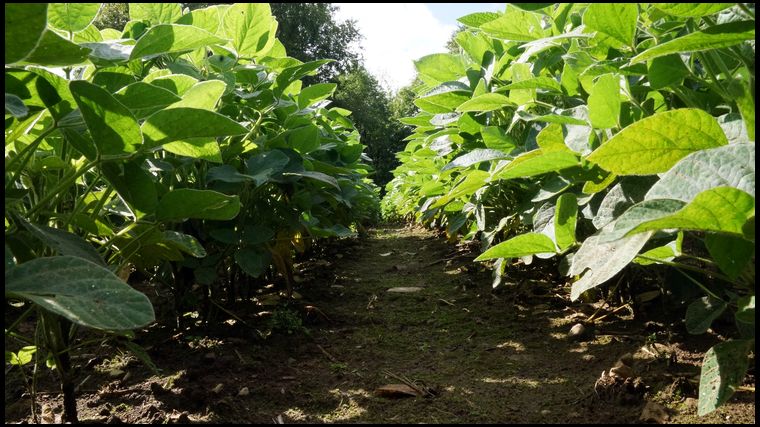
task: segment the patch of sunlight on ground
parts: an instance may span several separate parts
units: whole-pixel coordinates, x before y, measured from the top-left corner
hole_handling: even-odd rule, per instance
[[[523,352],[527,350],[526,349],[525,345],[519,342],[515,341],[506,341],[496,346],[496,348],[502,349],[505,348],[510,348],[514,350],[519,352]]]
[[[565,339],[567,335],[563,333],[555,332],[551,333],[550,332],[550,336],[555,339],[559,340],[563,340]]]
[[[302,409],[298,408],[292,408],[285,411],[284,414],[287,417],[291,420],[296,421],[306,421],[306,416]]]
[[[334,422],[347,421],[362,415],[368,411],[359,405],[354,397],[370,398],[370,394],[365,389],[355,389],[344,392],[339,389],[334,389],[329,392],[336,397],[340,398],[340,402],[336,408],[336,409],[329,413],[317,417],[324,423],[330,423]]]
[[[567,379],[563,378],[546,379],[538,380],[522,377],[496,378],[485,377],[481,379],[482,382],[494,384],[511,384],[524,385],[533,388],[537,388],[542,385],[549,384],[562,384],[567,382]]]

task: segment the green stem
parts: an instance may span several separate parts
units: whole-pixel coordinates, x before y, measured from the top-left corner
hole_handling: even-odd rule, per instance
[[[71,175],[62,179],[56,187],[50,191],[33,207],[27,212],[27,218],[31,218],[31,216],[47,204],[51,200],[59,196],[69,187],[75,182],[74,181],[99,163],[99,160],[93,160],[82,167]]]
[[[646,260],[651,261],[676,268],[680,268],[700,273],[705,275],[714,277],[736,285],[740,285],[726,276],[720,273],[710,271],[697,267],[686,264],[675,262],[668,261],[656,258],[649,257],[644,255],[637,255],[637,257]]]
[[[80,198],[81,201],[75,205],[73,210],[64,224],[63,229],[67,228],[73,219],[75,215],[79,214],[79,213],[86,205],[83,200],[92,192],[92,190],[99,180],[101,176],[101,172],[98,172],[97,176],[93,179],[91,183],[89,184]]]
[[[714,293],[701,283],[693,278],[677,267],[676,268],[677,272],[678,271],[699,287],[706,293],[710,296],[721,301],[726,302]]]

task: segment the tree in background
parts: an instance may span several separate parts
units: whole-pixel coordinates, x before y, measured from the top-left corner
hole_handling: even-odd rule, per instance
[[[121,31],[129,20],[128,7],[128,3],[103,3],[99,12],[93,23],[97,29],[112,28]]]

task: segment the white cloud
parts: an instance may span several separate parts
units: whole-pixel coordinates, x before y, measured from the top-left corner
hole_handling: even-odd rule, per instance
[[[337,20],[354,19],[358,29],[364,38],[360,43],[359,51],[364,56],[366,68],[387,88],[395,91],[412,82],[415,75],[413,61],[425,55],[446,51],[445,45],[457,26],[444,24],[434,17],[426,5],[417,3],[394,3],[386,4],[370,3],[335,3],[339,8],[336,14]]]

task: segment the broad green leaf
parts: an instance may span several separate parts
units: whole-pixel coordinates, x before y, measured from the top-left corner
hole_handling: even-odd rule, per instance
[[[250,245],[257,245],[268,242],[275,237],[275,232],[271,228],[258,224],[247,223],[244,228],[242,233],[241,240]]]
[[[103,38],[102,34],[95,25],[89,24],[85,29],[79,32],[74,34],[72,41],[79,44],[88,43],[96,43],[103,42]]]
[[[615,219],[611,230],[607,231],[599,235],[599,241],[602,243],[613,241],[621,238],[641,224],[645,222],[666,217],[673,214],[686,206],[685,202],[669,199],[656,199],[652,200],[645,200],[630,207]]]
[[[214,44],[223,44],[228,41],[219,37],[203,29],[189,25],[169,24],[162,24],[151,27],[137,42],[130,55],[130,59],[135,59],[160,54],[189,51]]]
[[[489,62],[492,57],[492,45],[490,37],[489,37],[482,33],[474,33],[467,31],[462,31],[454,37],[456,42],[470,57],[474,61],[479,64]]]
[[[241,205],[237,195],[230,196],[217,192],[209,190],[181,189],[175,189],[164,195],[159,202],[156,212],[157,219],[161,221],[182,221],[188,218],[219,220],[229,220],[234,218],[238,215]]]
[[[207,183],[218,181],[233,183],[249,181],[253,180],[252,176],[239,173],[232,165],[223,165],[209,168],[206,178]]]
[[[728,400],[742,383],[748,367],[748,353],[752,350],[754,340],[730,340],[716,345],[707,351],[703,360],[700,379],[698,410],[698,415],[703,416],[713,411]]]
[[[145,144],[147,148],[157,147],[170,142],[185,140],[192,138],[228,136],[245,134],[248,130],[243,126],[227,117],[208,110],[189,108],[172,108],[160,111],[149,117],[141,127],[145,140]]]
[[[503,169],[495,175],[492,180],[521,178],[534,176],[557,171],[579,165],[579,161],[577,157],[574,153],[567,151],[556,151],[544,153],[539,150],[535,150],[517,157]]]
[[[443,206],[452,201],[464,195],[469,195],[483,187],[486,181],[489,176],[488,172],[477,170],[468,172],[462,181],[457,184],[451,191],[431,204],[430,208],[432,209]]]
[[[48,24],[52,27],[70,32],[78,32],[84,30],[95,18],[102,4],[98,3],[51,3],[48,8]]]
[[[145,82],[135,82],[124,87],[114,94],[114,98],[132,111],[135,117],[139,119],[144,118],[182,99],[171,91]]]
[[[183,15],[179,3],[129,3],[129,18],[133,21],[148,21],[150,25],[165,24],[170,24],[175,22]]]
[[[181,100],[172,104],[168,108],[192,108],[203,109],[213,111],[224,93],[226,87],[225,83],[219,80],[207,80],[195,84],[184,93]]]
[[[152,74],[143,79],[143,83],[150,83],[168,90],[180,96],[183,96],[185,92],[195,85],[199,81],[191,76],[183,75],[164,75]],[[155,78],[151,77],[155,76]]]
[[[475,261],[480,261],[498,258],[513,258],[542,253],[556,253],[556,248],[554,243],[550,238],[543,234],[531,232],[519,235],[506,241],[500,243],[490,248],[485,252],[476,258]]]
[[[136,161],[131,161],[122,163],[108,162],[101,165],[101,169],[104,175],[111,185],[119,194],[125,202],[138,211],[147,214],[155,212],[158,200],[158,196],[154,181],[154,177],[149,172],[142,168],[140,163]]]
[[[536,137],[536,141],[541,150],[542,153],[556,152],[557,151],[571,152],[571,150],[565,145],[563,131],[561,124],[553,123],[542,129]]]
[[[91,50],[80,46],[69,41],[63,38],[51,30],[46,30],[32,52],[27,55],[21,62],[25,64],[38,64],[44,66],[59,66],[76,65],[81,64],[86,61]]]
[[[171,142],[163,145],[163,150],[179,155],[193,158],[202,159],[212,162],[219,163],[223,163],[223,160],[220,148],[215,138],[201,137],[203,138],[189,138],[179,141]]]
[[[632,261],[640,265],[649,265],[659,263],[655,260],[664,261],[671,261],[676,257],[682,254],[680,243],[682,239],[683,233],[679,233],[679,238],[665,245],[654,248],[640,254]]]
[[[91,49],[89,57],[92,62],[97,65],[113,65],[125,62],[130,59],[130,55],[134,47],[133,45],[127,45],[117,41],[109,41],[105,42],[90,42],[80,43],[81,46]]]
[[[610,128],[618,126],[621,107],[620,96],[620,86],[619,77],[615,74],[605,74],[600,76],[594,85],[591,94],[588,99],[589,117],[591,123],[594,128]]]
[[[117,155],[134,152],[143,141],[139,125],[129,109],[119,102],[105,90],[98,86],[83,80],[75,80],[68,85],[90,133],[100,155]]]
[[[749,218],[754,215],[754,198],[745,192],[731,187],[717,187],[705,191],[696,196],[690,203],[681,210],[668,216],[643,222],[631,230],[628,234],[639,233],[644,231],[676,228],[679,229],[709,231],[733,234],[740,236],[744,235],[742,228]]]
[[[177,24],[190,25],[203,29],[213,34],[219,35],[221,20],[220,8],[217,5],[194,10],[184,15],[176,21]]]
[[[16,3],[7,3],[5,6],[5,65],[18,62],[26,58],[27,55],[33,51],[42,37],[47,25],[47,14],[48,4],[44,3],[30,3],[26,4]]]
[[[5,111],[9,113],[16,118],[20,119],[28,115],[29,111],[22,100],[18,96],[11,94],[5,93]]]
[[[705,296],[694,301],[688,307],[685,316],[685,324],[687,331],[691,334],[701,334],[706,332],[710,327],[715,319],[720,316],[727,307],[727,304],[723,301],[709,296]]]
[[[98,68],[92,79],[91,83],[101,87],[110,93],[114,93],[126,86],[137,81],[136,77],[127,66],[113,66],[112,67]]]
[[[737,302],[737,306],[736,319],[741,322],[755,324],[755,295],[750,295],[752,296],[747,296],[738,298]]]
[[[684,78],[689,75],[689,71],[680,56],[676,54],[669,55],[655,58],[648,64],[648,79],[652,89],[661,89],[673,85],[679,85]]]
[[[285,176],[297,176],[304,177],[312,179],[329,184],[339,190],[341,189],[336,179],[329,175],[320,172],[312,171],[299,171],[295,172],[283,172],[282,175]]]
[[[512,41],[530,41],[540,39],[547,35],[542,28],[540,15],[528,12],[518,11],[512,11],[502,15],[495,19],[484,23],[479,26],[482,31],[495,38]]]
[[[16,353],[6,351],[6,362],[12,365],[21,366],[25,365],[31,362],[34,354],[37,350],[37,346],[24,346]],[[8,354],[10,354],[10,359],[7,358]]]
[[[271,48],[274,43],[277,26],[277,21],[273,18],[269,4],[265,3],[238,3],[228,8],[223,18],[223,27],[227,36],[232,39],[232,43],[239,57],[255,57],[259,54]]]
[[[621,46],[632,47],[634,44],[638,15],[638,5],[630,3],[593,3],[588,6],[583,16],[583,22],[589,30],[601,32],[615,40]]]
[[[165,230],[163,236],[165,241],[191,256],[198,258],[202,258],[206,256],[206,251],[196,238],[190,235],[169,230]]]
[[[414,66],[425,82],[434,84],[438,84],[449,81],[455,81],[465,74],[466,68],[464,62],[460,56],[444,53],[438,53],[425,56],[415,61]]]
[[[614,276],[632,261],[651,236],[653,232],[646,232],[606,243],[599,243],[599,235],[594,235],[587,238],[573,257],[571,266],[568,275],[573,276],[580,274],[587,270],[583,277],[572,285],[571,292],[571,301],[577,300],[583,292],[602,284]]]
[[[74,256],[82,258],[104,267],[106,264],[92,245],[76,234],[39,224],[35,224],[22,220],[21,224],[35,236],[41,240],[48,246],[54,249],[60,255]]]
[[[292,83],[299,79],[308,75],[312,75],[323,65],[333,61],[329,59],[319,60],[301,64],[286,68],[280,72],[276,79],[276,87],[274,91],[276,96],[280,96]]]
[[[320,135],[319,128],[311,123],[307,125],[295,129],[291,129],[287,137],[289,147],[294,149],[302,154],[306,154],[318,149],[320,146]]]
[[[713,26],[701,31],[693,32],[683,36],[655,46],[637,55],[630,60],[632,64],[671,54],[709,50],[732,46],[755,38],[755,21],[738,21]]]
[[[469,100],[460,105],[456,109],[457,112],[481,112],[498,110],[508,106],[513,107],[515,104],[508,97],[497,93],[487,93]]]
[[[562,93],[561,84],[553,78],[541,76],[543,77],[536,77],[530,78],[516,82],[500,87],[498,91],[506,90],[529,89],[540,89]]]
[[[331,83],[319,83],[302,89],[298,96],[298,105],[300,109],[303,109],[331,96],[337,87],[337,84]]]
[[[414,101],[414,103],[422,108],[424,104],[431,103],[443,109],[438,111],[450,112],[463,103],[471,98],[471,92],[469,87],[459,82],[446,82],[438,86]]]
[[[735,3],[656,3],[652,5],[662,11],[670,15],[686,18],[692,17],[696,18],[717,13],[731,6],[735,5]]]
[[[693,152],[728,144],[725,135],[716,120],[706,112],[696,109],[679,109],[656,114],[633,123],[622,130],[588,156],[588,160],[617,175],[649,175],[667,171],[682,158]]]
[[[247,174],[252,177],[258,186],[268,181],[275,175],[281,173],[289,162],[289,158],[286,154],[279,150],[275,150],[266,152],[250,158],[246,162]]]
[[[517,145],[515,141],[508,135],[504,131],[501,127],[495,126],[484,126],[479,129],[485,145],[489,149],[499,150],[505,153],[510,153]]]
[[[476,12],[461,17],[456,20],[467,26],[477,28],[486,23],[494,20],[499,18],[500,14],[495,12]]]
[[[490,149],[476,149],[458,157],[446,165],[440,170],[445,171],[457,167],[467,167],[481,162],[507,158],[509,156],[502,151]]]
[[[577,215],[577,199],[575,195],[571,193],[565,193],[558,197],[557,201],[554,219],[555,239],[560,250],[562,252],[576,241],[575,234]]]
[[[731,279],[736,279],[743,272],[749,261],[753,258],[755,251],[754,243],[744,239],[744,238],[726,234],[719,234],[707,233],[704,239],[705,244],[712,258],[721,270]]]
[[[699,194],[712,188],[725,186],[734,187],[755,197],[755,144],[732,144],[716,148],[698,151],[687,156],[680,161],[660,178],[651,188],[646,195],[644,199],[673,199],[689,202]]]
[[[235,252],[235,260],[236,262],[246,274],[252,277],[258,277],[264,273],[270,262],[271,254],[248,248],[244,248]]]
[[[106,268],[79,257],[69,256],[39,258],[26,262],[6,272],[5,281],[6,296],[18,297],[29,300],[52,312],[80,325],[103,330],[123,330],[140,328],[154,321],[155,317],[151,303],[145,295],[133,289]]]

